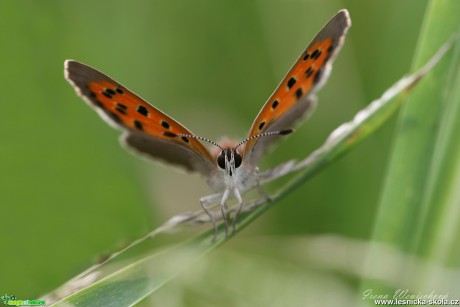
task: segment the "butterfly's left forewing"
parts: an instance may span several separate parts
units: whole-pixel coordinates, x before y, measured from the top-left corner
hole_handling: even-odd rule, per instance
[[[92,107],[111,125],[123,131],[122,140],[127,146],[143,154],[171,163],[181,166],[190,171],[196,171],[208,176],[216,169],[215,164],[208,150],[201,142],[196,139],[178,135],[182,134],[191,135],[193,134],[182,125],[129,90],[114,80],[100,72],[84,64],[68,59],[65,63],[65,72],[66,78],[74,87],[78,95],[82,97]]]
[[[331,68],[331,64],[343,43],[345,35],[351,24],[348,12],[347,10],[341,10],[326,24],[304,51],[261,110],[253,123],[248,135],[250,137],[263,133],[278,130],[282,130],[292,127],[296,121],[302,118],[314,107],[316,99],[313,94],[323,85],[327,78]],[[262,154],[266,151],[266,147],[270,145],[277,137],[272,137],[256,138],[247,142],[244,151],[244,159],[245,163],[254,166]]]

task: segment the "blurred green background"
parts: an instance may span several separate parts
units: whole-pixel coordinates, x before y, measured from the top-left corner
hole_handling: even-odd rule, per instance
[[[326,22],[341,8],[349,9],[353,25],[328,83],[319,94],[319,107],[313,117],[263,160],[262,169],[292,158],[302,158],[320,145],[334,128],[346,121],[410,69],[427,0],[348,1],[261,1],[43,1],[5,0],[0,3],[0,27],[2,35],[0,86],[3,93],[1,119],[2,143],[0,147],[0,195],[2,218],[0,229],[1,254],[0,293],[12,293],[22,299],[32,299],[53,289],[91,265],[98,258],[143,235],[176,213],[199,209],[198,198],[209,193],[204,181],[162,165],[142,160],[122,150],[117,140],[119,133],[102,121],[74,92],[63,76],[64,59],[75,59],[103,71],[178,120],[198,135],[216,139],[224,135],[237,138],[244,137],[258,111],[307,44]],[[290,237],[321,234],[336,234],[364,240],[370,236],[395,123],[394,119],[363,144],[290,195],[232,241],[241,240],[256,250],[260,248],[260,239],[272,236]],[[220,252],[231,254],[236,242],[229,242]]]

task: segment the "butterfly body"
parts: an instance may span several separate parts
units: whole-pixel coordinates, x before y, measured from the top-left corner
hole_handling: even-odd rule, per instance
[[[323,85],[329,74],[332,62],[344,41],[345,35],[351,24],[347,10],[341,10],[332,18],[316,36],[301,55],[262,108],[251,126],[247,138],[238,143],[230,140],[225,140],[219,143],[195,135],[181,124],[116,81],[104,74],[84,64],[70,60],[65,61],[65,77],[73,86],[78,94],[112,126],[122,131],[121,140],[124,145],[142,155],[161,160],[205,176],[210,187],[220,198],[221,212],[227,236],[228,222],[226,208],[226,200],[233,195],[240,205],[232,222],[235,230],[238,215],[243,205],[241,194],[259,184],[257,164],[260,158],[279,137],[293,132],[292,126],[311,112],[316,104],[315,92]],[[208,208],[210,198],[205,197],[200,200],[203,209],[208,214],[216,232],[217,228],[214,215]],[[211,148],[206,147],[203,142],[211,143]]]

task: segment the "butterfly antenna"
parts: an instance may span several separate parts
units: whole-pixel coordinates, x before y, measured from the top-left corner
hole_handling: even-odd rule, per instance
[[[236,145],[234,149],[236,150],[238,147],[251,140],[256,139],[262,137],[276,135],[287,135],[294,132],[294,129],[285,129],[287,130],[273,131],[263,133],[248,137]]]
[[[199,136],[187,134],[175,134],[179,137],[184,137],[189,138],[196,139],[200,140],[205,141],[214,145],[218,147],[222,150],[224,149],[220,146],[220,145],[213,141],[209,139]]]

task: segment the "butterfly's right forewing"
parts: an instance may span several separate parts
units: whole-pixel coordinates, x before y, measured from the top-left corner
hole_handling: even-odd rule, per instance
[[[199,140],[178,135],[193,135],[188,129],[117,82],[104,74],[86,65],[69,59],[65,64],[65,77],[74,87],[77,93],[81,97],[100,114],[103,119],[113,126],[123,131],[122,140],[127,146],[142,154],[181,166],[190,171],[196,171],[208,177],[217,168],[208,150]]]

